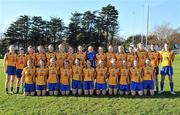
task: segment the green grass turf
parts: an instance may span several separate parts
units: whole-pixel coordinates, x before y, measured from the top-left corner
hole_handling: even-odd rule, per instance
[[[25,97],[20,94],[9,95],[5,95],[4,84],[4,79],[5,77],[2,66],[2,60],[0,60],[0,114],[36,114],[161,114],[180,115],[180,59],[180,55],[177,55],[175,61],[173,65],[174,69],[174,78],[176,95],[171,95],[169,92],[169,83],[167,78],[166,76],[165,85],[165,94],[163,95],[158,95],[153,97],[147,96],[141,96],[143,97],[135,96],[136,97],[128,96],[67,96],[69,97],[63,96],[59,96],[55,97],[51,96],[41,97]]]

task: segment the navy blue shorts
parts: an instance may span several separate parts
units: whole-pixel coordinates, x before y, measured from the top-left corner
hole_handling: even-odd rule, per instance
[[[173,67],[171,66],[163,66],[161,69],[161,75],[164,76],[168,75],[169,77],[173,76]]]
[[[102,90],[100,89],[105,90],[106,90],[107,86],[106,83],[101,83],[103,84],[99,83],[96,83],[96,90]]]
[[[138,82],[131,82],[130,87],[132,91],[143,91],[143,86],[142,82],[136,83]]]
[[[144,79],[143,84],[144,89],[149,89],[153,90],[154,88],[154,81],[152,80],[145,80]]]
[[[82,89],[82,81],[78,80],[72,80],[72,88],[75,89]]]
[[[17,69],[16,72],[17,78],[21,78],[22,76],[22,69]]]
[[[58,90],[58,83],[48,83],[48,89],[49,91],[53,91]]]
[[[60,84],[60,90],[63,91],[70,91],[70,85],[68,84],[69,85]]]
[[[121,85],[120,83],[119,87],[119,90],[122,91],[130,91],[130,85],[129,84],[125,85]]]
[[[118,85],[108,85],[109,88],[114,89],[118,89]]]
[[[14,66],[7,66],[7,67],[6,73],[9,75],[16,75],[16,67]]]
[[[34,84],[25,84],[24,87],[24,92],[34,92],[35,88],[34,89]]]
[[[94,81],[84,81],[83,83],[84,85],[83,86],[84,90],[90,90],[94,89]]]
[[[46,85],[36,85],[36,90],[46,90]]]

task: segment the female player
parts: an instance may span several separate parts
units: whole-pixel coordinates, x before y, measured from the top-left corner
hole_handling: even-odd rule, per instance
[[[67,59],[69,62],[69,67],[71,68],[74,64],[75,56],[74,51],[72,47],[69,47],[68,50]]]
[[[46,56],[43,46],[38,46],[38,53],[36,53],[36,67],[39,67],[40,65],[40,60],[44,60],[43,61],[46,66]]]
[[[101,59],[104,63],[104,66],[106,66],[106,53],[104,53],[104,49],[101,47],[98,48],[98,53],[96,55],[96,63],[98,63]],[[98,65],[99,64],[95,65],[98,66]]]
[[[91,66],[94,67],[95,67],[95,61],[96,55],[94,51],[92,46],[90,46],[89,45],[88,50],[86,53],[86,60],[89,60],[91,62]]]
[[[88,59],[86,62],[86,68],[83,69],[83,79],[84,83],[83,81],[84,85],[84,94],[86,95],[91,94],[89,95],[93,95],[94,89],[94,82],[95,74],[95,70],[91,65],[91,63]]]
[[[33,61],[31,60],[27,60],[27,67],[24,68],[22,72],[22,77],[21,81],[24,85],[24,91],[23,89],[24,93],[23,92],[24,96],[28,96],[29,95],[34,96],[35,92],[34,82],[35,80],[35,70],[33,66]]]
[[[80,64],[80,60],[79,59],[75,59],[75,64],[72,68],[73,73],[72,80],[72,91],[73,95],[76,95],[78,91],[78,95],[81,95],[82,93],[82,79],[83,71],[82,73],[83,68]]]
[[[47,61],[46,59],[47,65],[48,66],[50,66],[50,59],[52,58],[56,59],[56,55],[54,51],[54,48],[52,44],[51,43],[48,47],[48,52],[46,53],[46,57]]]
[[[35,65],[36,67],[36,55],[32,46],[28,46],[27,51],[26,55],[25,53],[26,59],[26,63],[27,61],[27,60],[31,60],[34,68]]]
[[[17,68],[16,73],[17,78],[16,85],[16,93],[19,93],[19,86],[22,75],[22,71],[24,67],[25,69],[26,65],[27,61],[26,63],[26,58],[24,52],[24,48],[21,47],[19,50],[19,54],[17,55],[16,64],[16,70]],[[23,87],[22,88],[23,90]]]
[[[135,52],[134,51],[133,47],[131,46],[129,46],[129,53],[127,55],[127,66],[129,69],[133,66],[133,62],[136,58],[137,60],[137,56]]]
[[[116,57],[117,61],[116,62],[116,66],[121,68],[122,66],[122,61],[127,59],[127,55],[124,50],[123,46],[118,46],[118,53],[116,53]]]
[[[127,61],[125,60],[123,60],[122,65],[123,65],[121,69],[120,67],[119,85],[119,91],[120,95],[126,94],[127,96],[129,94],[130,90],[130,73],[128,72],[130,72],[127,66]]]
[[[146,66],[145,65],[146,58],[148,58],[148,54],[146,50],[144,49],[144,45],[141,43],[138,44],[138,49],[137,54],[139,62],[138,64],[140,64],[137,66],[142,67]]]
[[[52,95],[50,96],[55,95],[57,96],[58,94],[58,84],[59,78],[58,77],[59,73],[59,69],[56,65],[56,61],[55,58],[51,58],[50,61],[50,66],[48,68],[49,72],[48,73],[48,77],[47,81],[48,83],[48,87],[49,95]]]
[[[136,91],[138,91],[138,95],[142,96],[143,95],[143,91],[142,76],[142,68],[140,67],[138,67],[138,61],[136,60],[133,61],[133,66],[130,70],[131,84],[130,89],[131,87],[131,93],[134,97],[136,95]]]
[[[115,59],[111,59],[111,63],[112,63],[111,67],[108,68],[108,75],[109,73],[108,78],[108,83],[109,91],[109,95],[113,95],[111,94],[117,95],[118,85],[119,70],[119,68],[116,68],[116,63]]]
[[[107,58],[106,62],[107,61],[106,63],[108,64],[105,66],[110,67],[111,67],[111,59],[116,59],[115,54],[113,52],[113,46],[110,45],[108,48],[108,52],[106,54]]]
[[[146,62],[145,68],[144,66],[143,71],[143,81],[144,91],[144,95],[147,95],[147,91],[150,90],[150,95],[154,95],[154,78],[155,72],[154,71],[154,67],[151,67],[149,59],[146,59],[145,63]]]
[[[85,64],[86,55],[83,51],[83,50],[82,46],[78,46],[78,50],[76,54],[75,53],[75,58],[80,60],[80,66],[83,66],[84,68]]]
[[[72,70],[73,69],[69,68],[69,61],[67,60],[65,60],[62,68],[60,68],[60,90],[62,95],[69,95],[70,91],[70,81],[72,77]]]
[[[11,93],[12,94],[14,93],[13,90],[14,79],[16,74],[16,60],[17,56],[15,52],[15,48],[14,45],[10,45],[9,48],[9,52],[5,54],[4,59],[4,70],[6,74],[5,87],[6,94],[8,94],[8,86],[10,78],[11,78],[10,84],[11,90],[10,94]]]
[[[59,44],[58,49],[60,50],[56,53],[57,65],[59,68],[63,67],[63,63],[65,59],[66,61],[67,55],[65,51],[65,49],[63,45],[64,44]]]
[[[105,67],[104,66],[104,62],[101,60],[99,60],[98,64],[99,64],[96,68],[96,94],[99,95],[101,94],[101,90],[102,90],[102,94],[105,95],[106,95],[106,89],[107,85],[106,87],[107,72],[107,68]]]
[[[170,90],[171,94],[175,95],[174,88],[174,83],[172,78],[173,76],[173,69],[172,64],[174,60],[175,56],[175,55],[171,50],[168,45],[169,44],[164,44],[164,48],[163,51],[160,52],[161,58],[161,92],[159,93],[163,93],[164,91],[164,84],[165,76],[167,75],[169,78]]]
[[[47,66],[46,68],[44,60],[41,59],[39,62],[39,66],[40,65],[36,70],[36,91],[38,96],[42,96],[40,95],[45,96],[46,94],[46,85],[47,81],[48,71]]]
[[[155,74],[154,78],[155,77],[154,81],[155,79],[156,90],[157,95],[159,90],[158,85],[158,79],[159,69],[158,65],[159,67],[160,57],[160,53],[159,52],[155,50],[155,48],[154,44],[151,44],[150,49],[148,52],[148,55],[150,62],[151,67],[154,67]]]

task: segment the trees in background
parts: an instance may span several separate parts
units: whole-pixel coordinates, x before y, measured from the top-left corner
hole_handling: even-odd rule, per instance
[[[73,47],[73,48],[77,48],[78,45],[81,45],[86,48],[90,45],[94,46],[95,50],[97,50],[97,47],[100,46],[104,47],[106,49],[108,45],[112,45],[116,46],[119,45],[123,45],[128,48],[129,44],[145,43],[145,35],[132,35],[127,38],[122,38],[118,35],[119,29],[119,25],[118,18],[119,14],[115,7],[110,4],[104,7],[99,10],[93,11],[87,11],[82,13],[76,12],[71,13],[70,21],[66,28],[64,24],[62,19],[58,17],[50,17],[50,20],[45,20],[40,16],[33,16],[31,17],[27,15],[23,15],[18,17],[16,21],[12,22],[5,33],[5,39],[1,40],[0,41],[1,46],[6,47],[11,44],[15,44],[19,47],[20,46],[27,47],[28,45],[32,45],[36,48],[39,44],[40,45],[46,46],[53,43],[55,50],[58,44],[64,43]],[[148,37],[148,43],[154,43],[162,46],[165,41],[172,47],[174,47],[175,43],[174,41],[179,39],[180,33],[180,29],[175,29],[171,28],[169,24],[162,24],[155,27],[152,33]],[[5,50],[1,48],[0,53],[3,54]]]
[[[118,12],[115,8],[115,7],[109,4],[101,9],[100,11],[87,11],[83,13],[76,12],[72,13],[70,18],[70,22],[66,28],[61,18],[55,17],[50,17],[49,21],[45,20],[40,16],[35,16],[31,17],[26,15],[21,16],[14,22],[10,25],[5,34],[6,39],[10,40],[12,44],[13,43],[19,46],[22,45],[23,47],[27,47],[27,45],[32,45],[36,47],[39,45],[43,45],[45,46],[51,43],[56,49],[57,44],[61,43],[65,41],[70,45],[73,47],[77,47],[79,45],[86,47],[89,45],[93,45],[96,50],[97,46],[103,46],[105,46],[104,47],[113,43],[113,40],[118,32],[119,27],[117,19],[118,19]]]

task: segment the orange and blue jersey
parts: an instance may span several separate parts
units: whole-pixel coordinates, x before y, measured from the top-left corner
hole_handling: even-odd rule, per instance
[[[155,75],[154,71],[154,67],[147,66],[143,68],[143,83],[144,89],[150,89],[154,90],[154,73]]]
[[[49,73],[48,71],[48,80],[47,78],[48,86],[48,90],[51,91],[55,91],[59,89],[59,86],[58,82],[59,78],[58,80],[59,69],[60,68],[56,67],[49,66],[48,69]]]
[[[130,68],[133,66],[133,62],[136,58],[137,60],[137,56],[136,53],[128,53],[127,56],[127,67]]]
[[[102,68],[96,67],[96,90],[101,90],[99,89],[105,90],[107,86],[106,85],[107,71],[108,71],[106,67]]]
[[[155,51],[151,51],[151,49],[148,53],[148,56],[150,61],[151,67],[157,67],[159,64],[160,56],[159,52]]]
[[[44,53],[36,53],[36,66],[37,66],[41,65],[39,63],[40,60],[43,60],[46,64],[46,54]]]
[[[95,69],[93,68],[84,68],[83,71],[83,79],[84,83],[83,81],[84,85],[83,83],[84,89],[85,90],[89,90],[94,88],[94,81],[95,73]]]
[[[16,62],[17,54],[15,53],[9,53],[11,52],[5,54],[6,56],[6,60],[4,60],[7,67],[8,66],[16,66]]]
[[[72,82],[72,88],[75,89],[81,89],[82,87],[82,83],[83,77],[82,79],[83,75],[83,70],[82,66],[73,66],[72,69],[73,73]]]
[[[36,85],[46,85],[47,81],[48,72],[48,68],[44,67],[45,68],[36,68]]]
[[[66,61],[67,55],[65,52],[56,52],[56,58],[57,60],[56,63],[57,61],[57,65],[59,68],[63,67],[63,63],[65,59]]]
[[[70,89],[70,81],[72,74],[72,69],[68,68],[69,69],[61,68],[60,69],[60,85],[59,89],[62,91],[69,91]]]
[[[117,53],[116,56],[116,66],[118,67],[122,67],[122,64],[123,60],[127,60],[127,54],[125,53]]]
[[[35,69],[34,68],[26,67],[25,67],[22,72],[23,80],[25,84],[24,85],[24,92],[34,92],[35,89],[34,84],[35,73]]]
[[[143,89],[143,87],[142,80],[143,82],[142,75],[142,68],[138,68],[134,67],[136,68],[132,68],[130,69],[130,73],[131,77],[130,75],[131,79],[131,85],[130,83],[131,86],[130,87],[132,91],[137,91],[135,90],[140,91],[144,90]]]
[[[18,54],[20,55],[17,55],[16,62],[16,72],[17,78],[21,78],[22,74],[22,71],[25,66],[26,68],[26,58],[24,54],[22,55]]]
[[[74,64],[75,56],[75,54],[71,53],[70,53],[67,54],[67,59],[69,62],[70,69]]]
[[[124,85],[126,85],[130,83],[130,79],[129,72],[130,72],[128,68],[122,68],[121,67],[120,72],[119,84]]]
[[[119,90],[122,91],[130,91],[130,84],[129,86],[130,82],[130,78],[129,73],[130,72],[128,68],[120,68],[120,72],[119,81]]]
[[[60,68],[60,83],[64,85],[69,85],[72,74],[72,69],[68,68],[69,69]]]
[[[49,73],[48,71],[48,77],[47,82],[50,83],[58,83],[58,79],[59,69],[60,68],[56,67],[49,66],[48,69]]]
[[[50,59],[52,58],[56,59],[56,55],[55,52],[47,52],[46,55],[46,60],[47,58],[46,62],[47,60],[47,65],[50,66]]]
[[[106,64],[108,64],[105,66],[110,67],[111,65],[111,59],[116,59],[116,57],[114,53],[107,52],[106,54],[107,60]]]
[[[36,54],[34,53],[27,53],[25,54],[26,58],[26,62],[29,60],[31,60],[33,64],[34,67],[36,64]]]
[[[75,58],[80,60],[80,65],[83,66],[85,65],[86,53],[82,52],[84,53],[78,53],[80,52],[76,53],[75,54]]]
[[[35,69],[34,68],[26,67],[25,67],[22,72],[23,79],[25,84],[33,84],[34,83],[35,73]]]
[[[16,75],[16,61],[17,57],[16,53],[11,53],[9,52],[5,54],[6,58],[4,61],[6,68],[5,66],[6,70],[6,73],[9,75]]]
[[[106,66],[106,54],[104,53],[101,54],[97,53],[96,56],[96,65],[99,65],[97,64],[101,59],[104,63],[104,66]]]
[[[175,55],[172,51],[162,51],[160,52],[161,58],[161,67],[162,65],[161,71],[161,75],[164,76],[168,75],[169,77],[173,76],[173,71],[172,62],[174,61]]]
[[[117,68],[111,68],[111,66],[108,70],[109,77],[108,78],[108,84],[109,88],[116,89],[118,88],[118,81],[119,73],[119,69]]]
[[[93,75],[95,75],[95,71],[94,68],[84,68],[83,71],[83,81],[93,81],[95,76]]]
[[[148,55],[147,51],[143,50],[138,50],[137,53],[138,58],[139,62],[138,60],[138,66],[140,67],[144,67],[145,66],[145,62],[148,57]]]

